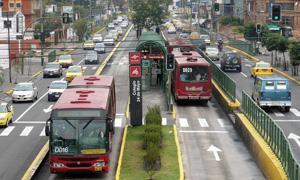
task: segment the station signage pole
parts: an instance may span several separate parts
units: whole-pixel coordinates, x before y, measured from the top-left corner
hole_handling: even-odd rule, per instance
[[[139,52],[129,52],[129,62],[130,66],[129,67],[130,95],[130,107],[129,105],[130,111],[130,121],[132,126],[137,126],[142,125],[142,120],[143,116],[142,111],[142,80],[141,75],[142,77],[141,68],[141,56]]]

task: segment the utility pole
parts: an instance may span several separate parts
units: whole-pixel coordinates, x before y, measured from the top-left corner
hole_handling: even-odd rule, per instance
[[[89,20],[91,24],[90,23],[91,33],[92,31],[92,0],[90,0],[89,9]]]
[[[45,65],[44,64],[44,54],[43,49],[45,37],[44,30],[44,11],[43,13],[44,7],[44,0],[41,0],[41,8],[40,6],[41,10],[40,8],[41,18],[41,31],[40,35],[41,45],[41,66]]]
[[[9,68],[9,82],[12,83],[11,67],[12,66],[11,61],[11,54],[10,39],[10,32],[11,22],[9,20],[9,11],[6,12],[7,21],[6,26],[7,26],[8,34],[8,52]]]

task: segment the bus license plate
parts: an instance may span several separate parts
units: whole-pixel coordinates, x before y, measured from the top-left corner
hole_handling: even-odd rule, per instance
[[[95,171],[102,171],[102,167],[95,167]]]

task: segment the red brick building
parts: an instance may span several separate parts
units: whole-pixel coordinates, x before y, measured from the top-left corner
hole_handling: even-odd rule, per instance
[[[3,7],[2,11],[5,12],[9,11],[10,12],[16,12],[20,11],[24,14],[25,18],[25,25],[26,27],[31,26],[31,25],[35,20],[37,18],[41,15],[40,14],[41,0],[3,0]]]

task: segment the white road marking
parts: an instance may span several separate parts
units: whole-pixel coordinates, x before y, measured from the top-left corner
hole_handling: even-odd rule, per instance
[[[220,158],[218,152],[221,152],[222,150],[213,145],[212,145],[206,150],[209,152],[213,152],[213,154],[215,158],[216,161],[220,161]]]
[[[189,131],[185,130],[180,130],[180,132],[185,133],[222,133],[220,134],[224,133],[228,133],[228,131],[223,131],[219,130],[221,131],[211,130],[213,131],[207,130],[193,130]]]
[[[272,120],[275,122],[300,122],[300,120],[292,120],[280,119],[282,120],[278,119],[276,120]]]
[[[288,139],[294,139],[294,140],[297,144],[300,148],[300,136],[296,135],[298,134],[290,133],[288,137]]]
[[[17,121],[19,122],[15,122],[13,123],[22,124],[45,124],[45,122],[41,121]]]
[[[46,136],[45,133],[45,127],[44,127],[39,136]]]
[[[245,64],[246,67],[252,67],[252,65],[250,64]]]
[[[119,65],[124,65],[124,62],[120,62]]]
[[[179,122],[181,127],[189,127],[189,125],[186,118],[179,118]]]
[[[116,113],[116,116],[124,116],[126,114],[122,113]]]
[[[95,66],[91,68],[93,69],[91,70],[94,70],[98,68]]]
[[[85,65],[83,68],[82,66],[83,70],[84,70],[88,69],[87,68]]]
[[[20,136],[28,136],[31,131],[33,128],[33,126],[26,126],[22,132],[21,132]]]
[[[208,123],[207,123],[206,119],[202,118],[198,118],[199,123],[201,127],[209,127]]]
[[[300,113],[297,109],[293,108],[291,108],[290,111],[295,115],[298,117],[300,117]]]
[[[284,117],[284,114],[280,112],[273,112],[273,114],[277,117]]]
[[[167,125],[167,118],[162,118],[162,124],[163,126]]]
[[[218,118],[217,121],[221,127],[225,127],[224,123],[224,119]]]
[[[115,118],[114,128],[115,127],[122,127],[122,118]]]
[[[239,73],[241,74],[245,77],[247,78],[248,77],[245,73],[241,72]]]
[[[15,127],[16,126],[8,126],[8,127],[4,129],[0,135],[1,136],[8,136],[12,131]]]
[[[47,109],[43,109],[44,112],[47,113],[51,112],[53,110],[51,109],[53,105],[50,105]]]

